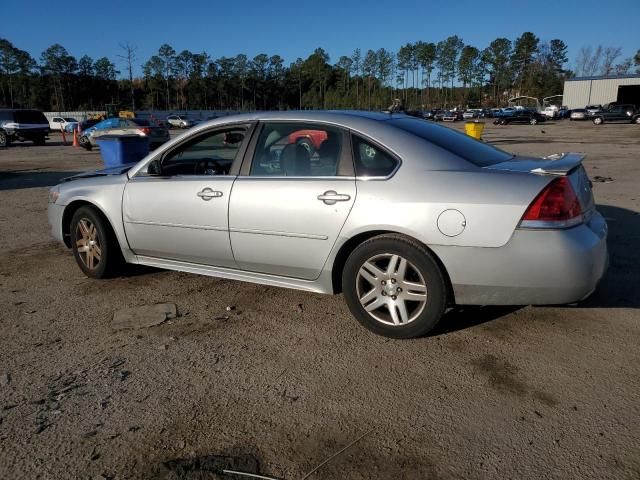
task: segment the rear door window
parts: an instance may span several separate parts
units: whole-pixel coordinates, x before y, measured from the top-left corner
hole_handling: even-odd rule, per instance
[[[250,172],[250,176],[265,176],[322,177],[338,175],[338,165],[341,157],[343,136],[342,131],[334,127],[318,124],[311,124],[298,122],[286,123],[265,123],[257,142],[255,153]]]
[[[399,164],[398,160],[378,146],[357,135],[352,135],[352,142],[356,176],[361,177],[386,177],[392,174]]]

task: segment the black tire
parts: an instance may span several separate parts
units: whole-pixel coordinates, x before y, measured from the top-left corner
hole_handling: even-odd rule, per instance
[[[633,121],[633,123],[640,124],[640,116],[637,116]]]
[[[7,147],[10,145],[10,141],[8,136],[5,131],[0,131],[0,148]]]
[[[84,135],[83,135],[79,137],[78,141],[79,145],[89,151],[93,150],[92,149],[92,146],[89,139]]]
[[[508,122],[506,121],[508,120],[502,119],[499,121],[500,126],[501,125],[507,125]]]
[[[90,206],[85,206],[78,209],[73,215],[70,226],[70,234],[73,253],[78,265],[85,275],[91,278],[107,278],[117,274],[124,262],[118,242],[110,225],[98,210]],[[83,242],[87,246],[86,237],[81,232],[83,228],[79,226],[81,223],[91,231],[91,227],[95,227],[95,242],[91,247],[91,254],[93,261],[89,260],[89,253],[80,251]],[[95,254],[100,253],[96,263]]]
[[[535,118],[531,118],[529,123],[532,125],[536,125],[538,122],[539,121]]]
[[[592,120],[594,125],[599,125],[605,122],[604,121],[602,117],[596,117]]]
[[[46,143],[45,137],[43,136],[39,137],[34,137],[32,140],[34,144],[35,145],[40,146],[44,146]]]
[[[447,285],[442,271],[430,252],[421,243],[398,234],[384,234],[367,240],[361,244],[351,253],[346,262],[342,274],[342,285],[346,303],[354,317],[367,329],[377,334],[390,338],[403,339],[419,337],[428,333],[440,320],[447,305]],[[415,317],[406,323],[397,325],[388,324],[371,315],[388,312],[391,317],[389,308],[382,306],[371,314],[366,311],[359,299],[359,283],[363,279],[358,275],[362,266],[378,256],[383,257],[387,255],[397,255],[407,260],[408,264],[407,269],[419,277],[426,287],[426,299],[423,306],[416,306],[412,313]],[[398,286],[403,285],[400,278]],[[381,295],[393,295],[390,293]]]

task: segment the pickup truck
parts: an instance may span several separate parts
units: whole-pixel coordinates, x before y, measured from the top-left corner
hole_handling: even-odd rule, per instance
[[[592,115],[592,120],[595,125],[599,125],[606,122],[616,122],[635,123],[640,124],[640,111],[636,109],[634,105],[628,104],[614,104],[616,105],[611,105],[607,108]]]

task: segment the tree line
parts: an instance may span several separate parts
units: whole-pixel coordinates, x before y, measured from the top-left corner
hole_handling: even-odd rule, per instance
[[[178,111],[194,109],[237,110],[300,109],[380,109],[389,106],[395,98],[401,98],[406,109],[461,106],[490,107],[504,105],[509,97],[523,95],[540,98],[562,93],[564,79],[575,76],[622,74],[640,71],[640,49],[634,58],[620,58],[622,51],[619,47],[584,47],[579,51],[574,70],[567,69],[567,46],[561,39],[542,41],[533,33],[525,32],[514,40],[499,37],[482,49],[464,43],[460,37],[454,35],[436,43],[419,41],[402,45],[396,53],[383,48],[364,51],[358,48],[351,55],[340,56],[334,64],[325,50],[319,47],[305,59],[299,58],[287,65],[281,56],[262,53],[251,58],[244,54],[214,59],[206,52],[177,51],[168,44],[162,45],[155,54],[141,64],[143,75],[135,78],[133,72],[137,65],[136,48],[128,44],[120,45],[121,53],[118,57],[124,71],[123,79],[114,62],[106,57],[93,59],[86,55],[76,60],[60,43],[46,49],[37,60],[5,39],[0,39],[0,106],[37,108],[47,111],[102,110],[105,104],[119,104],[122,108]]]

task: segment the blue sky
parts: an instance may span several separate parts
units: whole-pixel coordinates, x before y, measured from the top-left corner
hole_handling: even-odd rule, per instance
[[[77,59],[85,53],[94,58],[108,56],[122,71],[124,66],[117,56],[120,52],[118,44],[128,42],[136,46],[139,65],[155,53],[161,44],[169,42],[178,52],[185,49],[195,52],[205,51],[215,58],[245,53],[251,58],[259,53],[280,54],[289,63],[299,57],[305,58],[318,46],[324,47],[334,63],[342,55],[350,55],[357,46],[365,51],[382,47],[395,51],[404,43],[419,40],[436,42],[456,33],[466,43],[482,48],[499,36],[514,39],[525,31],[531,31],[543,40],[560,38],[568,44],[570,65],[582,46],[601,44],[623,48],[623,57],[633,56],[640,47],[640,0],[574,0],[418,1],[363,1],[323,0],[314,2],[253,0],[223,2],[199,0],[177,1],[108,0],[104,2],[94,0],[58,3],[50,1],[3,1],[0,23],[0,35],[39,59],[41,52],[53,43],[60,43]]]

